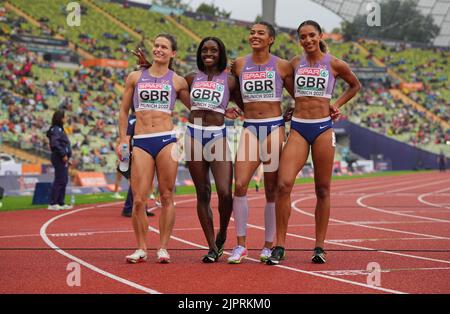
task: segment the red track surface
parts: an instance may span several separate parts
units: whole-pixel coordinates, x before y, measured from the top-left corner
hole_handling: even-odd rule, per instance
[[[248,196],[250,209],[248,243],[251,257],[239,265],[227,265],[225,254],[217,264],[204,264],[200,262],[206,243],[195,211],[195,198],[191,196],[177,197],[177,217],[169,251],[172,258],[172,264],[160,265],[154,261],[155,250],[149,250],[149,262],[133,265],[125,264],[124,257],[134,250],[135,240],[130,219],[120,216],[122,203],[78,207],[68,212],[52,212],[45,210],[29,210],[2,213],[0,223],[0,276],[1,280],[0,293],[200,293],[285,293],[289,294],[304,293],[450,293],[450,174],[431,173],[336,181],[332,185],[332,213],[327,237],[328,261],[325,265],[310,264],[311,250],[314,244],[314,207],[315,203],[313,183],[296,186],[292,196],[293,208],[288,231],[287,258],[281,266],[268,266],[257,261],[264,238],[264,193],[251,191]],[[66,282],[69,271],[66,266],[73,261],[81,263],[81,287],[69,287]],[[371,261],[381,265],[381,286],[369,285],[367,266]],[[234,221],[230,225],[226,251],[230,251],[235,244]],[[149,248],[157,248],[158,234],[150,231],[148,239]],[[156,216],[148,218],[154,231],[158,229],[159,209],[155,209]],[[213,197],[215,223],[217,227],[217,199]]]

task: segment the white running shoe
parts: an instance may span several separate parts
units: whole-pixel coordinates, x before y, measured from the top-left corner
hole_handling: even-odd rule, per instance
[[[157,252],[157,259],[158,263],[164,263],[162,264],[169,263],[170,263],[170,256],[167,250],[162,248],[160,248]]]
[[[129,263],[133,263],[133,264],[146,261],[147,259],[147,252],[142,249],[137,249],[133,254],[126,256],[126,261]]]
[[[155,205],[158,207],[162,207],[162,205],[160,201],[155,201]]]
[[[265,263],[270,257],[271,255],[272,250],[270,248],[264,247],[261,252],[260,255],[260,261]]]
[[[233,250],[231,255],[227,260],[229,264],[239,264],[246,256],[247,258],[248,253],[247,249],[245,247],[238,245]]]
[[[49,205],[47,209],[51,211],[57,211],[62,210],[61,206],[57,204],[53,204],[55,205]]]
[[[73,209],[73,206],[71,205],[66,204],[62,205],[58,205],[60,206],[60,210],[68,210]]]
[[[117,192],[113,194],[112,197],[116,199],[123,199],[124,197]]]

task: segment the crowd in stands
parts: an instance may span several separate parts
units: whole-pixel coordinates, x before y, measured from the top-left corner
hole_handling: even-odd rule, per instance
[[[450,72],[448,71],[450,58],[448,49],[440,47],[426,48],[418,48],[410,47],[405,44],[389,45],[379,42],[374,43],[365,43],[371,53],[388,66],[396,71],[407,83],[423,83],[423,89],[415,90],[403,90],[409,97],[445,121],[449,121],[450,115]]]
[[[42,151],[49,150],[45,131],[49,128],[51,112],[58,108],[66,110],[68,118],[66,130],[73,145],[74,161],[80,169],[106,169],[110,171],[117,165],[114,150],[117,133],[117,120],[120,97],[116,87],[122,85],[129,69],[95,68],[80,67],[76,70],[56,68],[54,64],[44,61],[41,55],[29,51],[24,47],[9,40],[13,34],[26,34],[44,36],[59,34],[64,35],[66,29],[53,27],[48,18],[40,16],[41,27],[32,27],[22,18],[0,9],[0,19],[3,24],[0,30],[0,135],[4,141],[19,143],[24,147]],[[394,99],[389,90],[390,86],[374,81],[365,85],[357,99],[343,109],[344,117],[371,129],[414,145],[431,149],[433,145],[443,145],[450,140],[449,134],[440,124],[429,119],[425,114],[399,99]],[[424,82],[424,91],[408,91],[408,96],[438,116],[449,121],[449,96],[443,90],[449,90],[448,75],[446,71],[448,52],[436,50],[433,58],[427,63],[413,64],[412,71],[402,72],[402,66],[408,61],[393,57],[391,53],[402,53],[401,48],[381,47],[387,51],[381,60],[403,74],[408,75],[411,81]],[[117,53],[135,62],[127,47],[137,42],[125,32],[112,32],[108,27],[99,28],[97,35],[79,34],[75,43],[98,57],[117,58]],[[329,47],[332,53],[345,60],[353,67],[372,66],[371,55],[363,56],[357,47],[349,43],[330,43]],[[287,59],[292,58],[299,51],[296,35],[284,33],[282,42],[276,45],[273,53]],[[195,69],[196,43],[191,42],[186,45],[185,57],[175,63],[176,71],[183,75]],[[178,136],[183,137],[187,121],[188,111],[179,104],[173,114]],[[248,47],[247,38],[243,37],[236,47],[229,47],[230,58],[242,55]],[[243,119],[238,119],[229,132],[230,141],[235,146]],[[223,31],[223,22],[214,22],[212,29]],[[292,106],[291,97],[284,97],[283,108]],[[116,41],[115,49],[105,44],[105,40]],[[145,50],[144,41],[136,44]],[[373,56],[380,53],[374,49],[370,49]],[[88,14],[89,10],[83,7],[83,14]],[[135,27],[137,33],[143,33],[142,29]],[[160,23],[167,23],[164,18]]]
[[[378,82],[373,81],[363,88],[355,101],[347,105],[344,111],[346,118],[361,125],[375,130],[380,133],[405,141],[412,145],[419,146],[443,145],[441,148],[450,140],[450,134],[445,131],[439,122],[434,122],[427,118],[425,113],[404,102],[400,99],[393,97],[387,88]],[[439,151],[437,146],[434,150]]]

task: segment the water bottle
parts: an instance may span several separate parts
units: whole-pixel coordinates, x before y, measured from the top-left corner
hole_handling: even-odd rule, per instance
[[[119,167],[120,171],[125,172],[128,170],[129,166],[129,156],[130,154],[129,149],[127,144],[122,144],[121,151],[122,159],[120,160]]]
[[[75,203],[75,198],[74,194],[71,194],[71,198],[70,202],[73,207]]]

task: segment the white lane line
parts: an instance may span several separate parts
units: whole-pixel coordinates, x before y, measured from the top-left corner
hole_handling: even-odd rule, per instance
[[[341,223],[355,226],[360,227],[372,229],[402,233],[415,235],[423,237],[427,237],[437,239],[441,239],[450,240],[450,238],[441,237],[425,234],[416,233],[396,230],[392,229],[370,226],[363,225],[352,223],[330,218],[330,221],[342,222]],[[443,263],[450,264],[450,261],[430,258],[414,255],[402,253],[381,250],[376,252],[382,253],[401,256],[411,258],[430,261]],[[373,248],[358,246],[342,243],[337,243],[326,240],[325,242],[336,245],[360,249],[373,251]],[[314,217],[314,215],[304,211],[297,207],[295,204],[303,199],[299,199],[291,203],[294,210],[305,215],[309,216]],[[291,236],[308,240],[315,241],[315,238],[306,237],[290,233],[287,234]],[[253,226],[259,228],[261,227],[255,226]]]
[[[101,269],[77,257],[62,250],[51,241],[48,237],[46,233],[48,227],[55,221],[63,217],[98,207],[106,207],[104,206],[92,206],[88,207],[75,210],[54,217],[50,219],[41,227],[40,232],[41,237],[48,246],[53,249],[58,253],[76,262],[91,270],[111,279],[119,282],[134,288],[150,294],[160,294],[160,292],[141,285],[108,272]],[[111,203],[109,206],[113,205]]]
[[[47,237],[46,231],[49,225],[53,222],[62,217],[73,214],[78,212],[97,207],[104,207],[114,205],[122,202],[117,202],[115,203],[111,203],[95,206],[80,209],[76,210],[54,217],[46,222],[40,229],[40,234],[45,243],[50,247],[60,254],[68,258],[77,262],[86,267],[107,277],[130,286],[145,292],[150,293],[158,294],[159,292],[155,290],[148,288],[115,275],[105,271],[60,249]],[[387,292],[398,293],[404,293],[399,291],[385,289]],[[384,289],[383,288],[369,286],[369,288],[380,290]],[[343,184],[338,186],[341,187],[353,186],[354,184],[347,185]],[[192,200],[182,201],[177,203],[181,203],[193,201],[197,199],[190,199]],[[337,278],[330,277],[330,279],[335,280],[342,281]],[[279,265],[276,267],[287,268],[286,266]],[[366,285],[358,283],[353,283],[353,284],[366,286]],[[256,197],[251,199],[257,199],[262,197]],[[375,185],[372,189],[380,186]],[[370,186],[372,182],[367,182]]]
[[[322,273],[334,276],[350,276],[361,275],[365,276],[369,275],[372,271],[364,270],[329,270],[325,271],[312,271],[318,273]],[[408,268],[386,269],[381,269],[380,272],[385,273],[395,272],[402,271],[427,271],[446,270],[450,270],[450,267],[432,267],[428,268]]]
[[[305,274],[323,278],[341,282],[348,284],[359,286],[367,288],[395,294],[407,294],[406,292],[374,286],[358,282],[330,276],[327,275],[304,270],[298,268],[290,267],[282,265],[275,265],[271,267],[276,267],[287,270]],[[208,249],[208,247],[195,243],[186,240],[172,235],[171,238],[178,241],[189,245],[195,247],[203,249]],[[159,230],[149,226],[149,230],[159,234]],[[246,259],[258,263],[262,263],[258,260],[253,258],[247,257]],[[224,251],[224,254],[231,255],[230,253]]]
[[[333,244],[334,245],[347,247],[370,251],[377,253],[383,253],[388,254],[417,259],[443,263],[450,264],[450,261],[437,259],[427,258],[425,257],[408,254],[401,253],[390,251],[386,251],[382,250],[376,251],[372,248],[347,244],[343,243],[330,242],[329,240],[326,240],[325,243]],[[287,233],[288,236],[294,237],[307,240],[314,241],[315,243],[315,238],[312,238],[291,233]],[[261,230],[265,230],[264,227],[248,224],[248,226]]]
[[[450,240],[450,237],[437,236],[428,234],[405,231],[394,229],[373,226],[365,224],[366,222],[361,223],[349,221],[345,221],[337,219],[329,218],[330,221],[346,225],[350,225],[365,228],[377,230],[387,231],[397,233],[413,235],[420,237],[425,237],[437,239]],[[297,202],[303,201],[307,198],[301,198],[291,203],[292,208],[296,211],[303,214],[311,217],[315,217],[315,215],[307,212],[303,210],[296,206]]]
[[[450,223],[450,220],[440,219],[423,216],[414,215],[403,213],[398,213],[400,212],[386,210],[372,206],[367,205],[363,203],[363,200],[367,198],[376,196],[381,195],[378,193],[372,193],[374,194],[369,194],[358,198],[356,201],[357,204],[362,207],[373,211],[380,212],[392,215],[404,216],[405,217],[415,218],[423,220],[428,220],[436,222]],[[442,181],[437,181],[429,183],[417,185],[395,190],[390,192],[398,192],[410,189],[413,189],[432,185],[439,184],[445,182],[450,182],[450,180],[440,180]]]
[[[426,237],[421,238],[417,237],[413,237],[415,238],[371,238],[351,239],[336,239],[328,240],[329,242],[336,243],[349,243],[366,242],[387,241],[407,241],[428,240],[440,240],[442,239],[437,239]]]
[[[450,209],[450,206],[446,206],[449,204],[440,204],[429,202],[424,200],[424,198],[428,196],[437,194],[444,191],[450,190],[450,188],[446,188],[438,191],[427,193],[422,194],[417,197],[417,198],[419,201],[419,202],[435,207]]]

